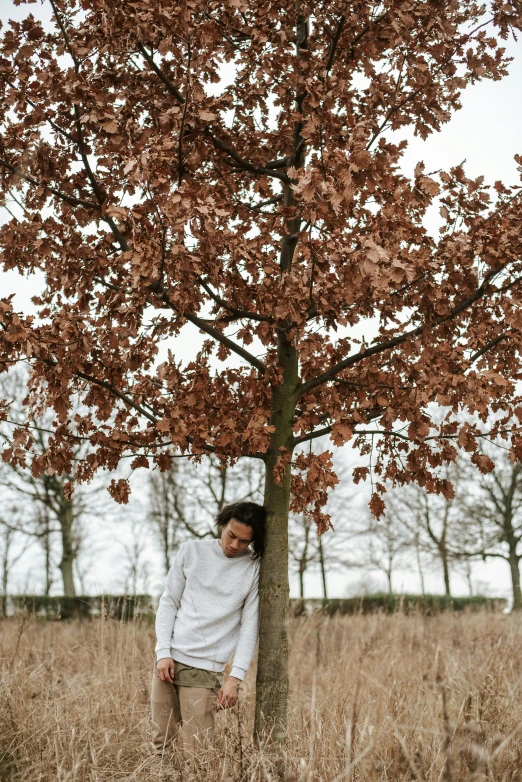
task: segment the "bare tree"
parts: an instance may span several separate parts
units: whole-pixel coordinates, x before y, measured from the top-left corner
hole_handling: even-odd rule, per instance
[[[14,550],[16,545],[22,537],[17,529],[16,520],[18,509],[14,507],[9,510],[10,522],[8,523],[2,518],[0,518],[0,527],[1,557],[0,561],[2,584],[1,599],[2,615],[7,617],[7,605],[9,590],[9,581],[12,570],[25,553],[31,542],[26,537],[15,555]]]
[[[460,462],[446,469],[444,479],[453,484],[456,496],[452,499],[427,492],[423,487],[417,486],[402,487],[391,492],[387,502],[389,512],[394,519],[397,527],[402,527],[402,538],[406,537],[408,547],[414,550],[421,579],[421,588],[424,593],[423,557],[428,557],[439,565],[443,576],[444,591],[447,596],[451,596],[451,571],[456,562],[460,562],[473,555],[467,544],[469,535],[469,519],[461,512],[462,504],[459,498],[461,493],[465,491],[464,464]]]
[[[500,448],[490,454],[493,458],[493,470],[488,474],[476,477],[472,491],[462,505],[463,510],[473,522],[472,532],[468,545],[475,555],[479,554],[485,559],[494,557],[503,559],[509,566],[512,588],[513,610],[522,610],[522,598],[520,582],[520,561],[522,557],[522,465],[519,461],[511,462]]]
[[[312,518],[306,514],[301,514],[297,515],[291,515],[289,519],[289,562],[291,569],[297,572],[299,580],[299,593],[301,598],[304,598],[304,594],[305,574],[311,564],[317,561],[318,547],[316,528]]]
[[[319,571],[324,599],[328,597],[328,589],[327,576],[336,572],[344,573],[348,570],[360,567],[359,556],[355,553],[357,544],[363,533],[364,525],[361,520],[366,517],[366,511],[358,507],[351,477],[351,469],[341,454],[335,461],[335,471],[340,483],[330,493],[326,509],[331,518],[332,527],[319,537],[316,526],[312,535],[313,547],[313,553],[309,557],[310,569],[315,569]],[[314,450],[313,444],[310,450]]]
[[[445,498],[427,494],[424,490],[415,488],[408,495],[414,495],[413,504],[416,525],[425,531],[425,548],[433,552],[434,558],[438,558],[443,573],[444,589],[446,595],[451,597],[450,568],[451,553],[450,538],[455,519],[452,513],[453,503]]]
[[[135,517],[131,516],[130,523],[131,538],[129,542],[122,543],[125,555],[126,569],[124,581],[124,592],[128,595],[136,595],[139,591],[138,586],[141,584],[143,591],[147,592],[149,579],[149,564],[147,560],[144,556],[145,542],[145,532],[142,526]]]
[[[61,556],[58,564],[62,577],[64,595],[76,595],[73,566],[82,542],[81,518],[85,510],[86,490],[76,491],[72,496],[69,490],[71,476],[64,472],[60,474],[52,469],[46,469],[40,474],[25,467],[23,462],[14,460],[0,465],[0,481],[9,496],[18,504],[25,501],[24,522],[19,524],[17,528],[26,535],[39,541],[43,547],[46,559],[46,579],[45,590],[47,594],[51,587],[51,570],[52,564],[51,547],[53,534],[58,535],[61,543]],[[0,427],[0,437],[8,449],[12,447],[12,426],[28,426],[32,436],[34,454],[45,462],[49,436],[48,432],[52,414],[47,414],[47,418],[27,420],[21,401],[27,392],[24,376],[18,371],[2,379],[2,393],[10,402],[8,418]],[[87,448],[81,441],[75,452],[77,456]]]
[[[389,594],[393,593],[393,575],[396,568],[403,562],[405,552],[410,548],[410,542],[406,536],[404,528],[395,514],[388,510],[382,520],[376,520],[371,516],[369,520],[367,548],[368,564],[384,573],[386,578]]]

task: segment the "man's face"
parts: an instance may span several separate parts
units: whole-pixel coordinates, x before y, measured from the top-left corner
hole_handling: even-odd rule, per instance
[[[249,544],[253,539],[253,529],[249,526],[238,521],[232,518],[222,529],[220,544],[226,556],[231,557],[236,556],[245,550]]]

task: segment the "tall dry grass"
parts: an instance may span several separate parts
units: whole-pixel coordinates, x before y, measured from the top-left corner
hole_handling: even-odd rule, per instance
[[[477,614],[461,616],[415,617],[377,615],[333,618],[312,617],[296,618],[290,623],[291,687],[289,744],[283,758],[272,757],[267,749],[257,749],[251,744],[255,666],[250,670],[237,708],[218,714],[215,747],[204,758],[194,779],[313,781],[434,780],[522,780],[522,617]],[[0,626],[1,683],[0,692],[0,780],[42,782],[178,779],[178,758],[154,758],[150,741],[149,693],[154,641],[153,625],[102,620],[72,624],[45,622],[23,617],[3,620]]]

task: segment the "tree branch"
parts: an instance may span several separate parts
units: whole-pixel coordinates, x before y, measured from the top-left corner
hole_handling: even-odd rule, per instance
[[[204,320],[189,312],[181,312],[170,300],[166,291],[162,290],[160,291],[155,291],[167,305],[171,309],[195,325],[210,336],[241,357],[248,363],[255,367],[262,374],[266,373],[267,368],[263,362],[258,359],[248,351],[237,344],[217,329],[210,325]]]
[[[334,425],[332,424],[322,428],[292,439],[291,444],[292,448],[301,443],[310,441],[330,433]],[[378,407],[368,411],[368,423],[372,420],[379,417],[384,411],[385,407]],[[356,431],[354,435],[358,434]]]
[[[0,76],[10,87],[23,95],[23,99],[32,107],[36,109],[40,108],[14,84],[3,74],[0,74]],[[54,130],[65,137],[71,142],[74,143],[74,139],[69,132],[62,128],[50,118],[47,117],[45,121],[49,123]]]
[[[285,173],[281,173],[277,170],[271,169],[264,167],[258,167],[245,160],[238,154],[236,150],[221,141],[214,136],[209,129],[206,129],[204,133],[210,137],[215,147],[226,154],[236,162],[239,168],[252,173],[270,176],[279,179],[285,183],[289,183],[289,178]]]
[[[73,104],[75,119],[75,125],[78,138],[77,144],[87,176],[89,180],[95,196],[100,206],[103,207],[107,197],[99,185],[94,174],[85,149],[85,143],[83,130],[81,122],[80,110],[78,104]],[[50,0],[54,14],[61,31],[66,46],[74,63],[75,73],[79,75],[80,64],[73,51],[64,25],[56,7],[54,0]],[[106,214],[102,214],[102,219],[108,224],[120,246],[123,251],[128,250],[128,245],[124,237],[112,217]]]
[[[473,363],[490,349],[509,337],[512,334],[516,333],[519,330],[515,329],[510,329],[510,330],[501,334],[495,338],[489,341],[484,347],[473,354],[469,359],[470,363]]]
[[[129,407],[133,408],[153,424],[157,424],[158,420],[156,417],[146,411],[142,406],[135,402],[127,395],[117,389],[117,388],[107,381],[95,377],[80,370],[73,370],[74,374],[94,384],[104,388],[125,402]]]
[[[263,316],[251,311],[232,308],[228,305],[226,301],[213,291],[210,287],[199,274],[197,278],[200,284],[215,303],[225,309],[235,317],[233,318],[245,318],[265,322],[274,323],[274,319],[269,316]]]
[[[344,13],[339,19],[335,33],[332,42],[327,62],[325,68],[327,73],[331,70],[333,63],[336,51],[346,19]]]
[[[137,49],[142,55],[150,67],[156,74],[167,89],[171,95],[173,95],[179,103],[183,104],[185,103],[185,99],[181,93],[169,79],[161,70],[154,61],[153,57],[149,54],[141,42],[137,43]]]
[[[15,166],[0,158],[0,164],[21,178],[37,187],[41,187],[46,190],[47,190],[57,197],[73,206],[79,206],[96,211],[100,211],[99,205],[95,203],[71,196],[49,185],[42,183],[30,176],[21,172],[18,167]]]
[[[433,328],[451,320],[484,296],[487,289],[487,284],[503,269],[498,269],[490,272],[476,291],[452,309],[448,315],[434,319],[432,324],[423,324],[405,333],[367,348],[364,352],[353,354],[316,377],[302,383],[297,390],[300,396],[332,379],[342,371],[370,357],[397,346],[409,339],[418,336],[428,327]]]

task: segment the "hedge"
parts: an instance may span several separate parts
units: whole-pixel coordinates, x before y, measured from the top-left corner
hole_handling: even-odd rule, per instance
[[[390,594],[382,592],[368,595],[349,598],[299,598],[290,600],[292,616],[301,616],[313,613],[319,613],[331,616],[335,614],[345,615],[400,612],[405,614],[420,613],[429,615],[436,614],[446,611],[458,612],[467,611],[490,611],[498,612],[505,609],[508,601],[504,598],[491,598],[483,596],[463,597],[451,597],[443,595]]]
[[[446,611],[458,612],[467,611],[484,611],[498,612],[504,610],[508,601],[503,598],[489,598],[484,596],[464,597],[449,597],[442,595],[429,595],[375,593],[370,595],[348,598],[290,598],[290,614],[296,617],[317,613],[329,616],[380,613],[394,613],[434,615]],[[138,595],[105,595],[66,597],[62,596],[26,595],[9,595],[8,600],[9,613],[16,613],[25,610],[38,616],[50,619],[67,619],[74,618],[87,619],[101,615],[103,606],[104,616],[119,619],[131,619],[137,616],[148,619],[154,618],[155,603],[149,594]]]
[[[120,619],[129,619],[142,614],[150,614],[153,610],[153,602],[151,596],[147,594],[138,594],[136,595],[104,595],[67,597],[63,596],[27,595],[9,595],[8,600],[15,613],[25,610],[36,615],[51,619],[88,618],[101,615],[103,609],[104,616]]]

